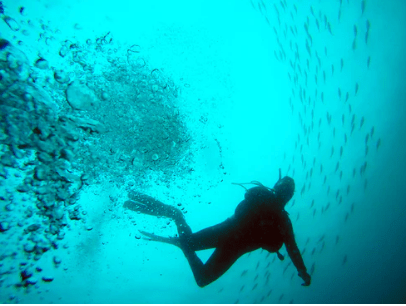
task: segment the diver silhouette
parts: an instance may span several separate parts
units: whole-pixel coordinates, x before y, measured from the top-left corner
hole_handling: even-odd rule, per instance
[[[255,181],[250,183],[258,186],[248,189],[239,184],[246,189],[245,198],[236,208],[234,215],[223,222],[194,233],[187,224],[183,214],[178,208],[165,204],[149,196],[133,191],[129,193],[129,200],[124,203],[125,208],[145,214],[173,219],[177,227],[179,237],[164,237],[143,231],[139,231],[150,240],[172,244],[180,248],[188,261],[198,286],[203,287],[218,279],[244,254],[260,248],[276,254],[281,261],[285,258],[278,252],[284,243],[291,259],[298,271],[298,275],[304,280],[303,286],[309,286],[311,282],[311,277],[308,273],[294,238],[293,227],[288,215],[284,208],[293,195],[295,186],[293,179],[287,176],[282,178],[279,169],[279,179],[272,189],[264,186],[260,183]],[[200,260],[195,251],[216,248],[205,264]]]

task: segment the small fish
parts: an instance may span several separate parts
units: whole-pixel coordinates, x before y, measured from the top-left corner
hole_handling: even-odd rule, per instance
[[[363,14],[365,10],[366,4],[366,0],[362,0],[361,3],[361,13]]]
[[[323,165],[321,163],[320,168],[320,173],[322,173],[323,169]]]
[[[242,272],[240,277],[245,276],[247,274],[248,270],[245,270]]]
[[[257,288],[258,284],[257,282],[255,285],[254,283],[254,285],[251,291],[252,291]]]
[[[355,50],[356,50],[357,46],[356,42],[356,38],[354,38],[352,45],[352,49]]]
[[[345,255],[343,259],[342,265],[346,264],[347,260],[347,255]]]
[[[310,273],[308,274],[312,275],[313,275],[313,274],[315,270],[315,263],[313,263],[310,269]]]
[[[344,66],[344,61],[342,57],[340,62],[341,66],[340,70],[341,69],[340,71],[342,71]]]
[[[364,117],[362,117],[360,123],[360,127],[361,129],[364,123]]]
[[[240,290],[241,293],[244,288],[244,286],[243,284]]]
[[[335,170],[335,173],[339,168],[339,162],[337,162]]]
[[[343,172],[341,171],[340,171],[340,182],[342,179]]]
[[[345,122],[345,116],[346,115],[342,114],[342,122],[343,126]]]
[[[336,239],[336,244],[338,244],[339,240],[339,236],[337,234]]]
[[[345,133],[344,136],[345,143],[347,143],[347,135]]]
[[[332,157],[334,153],[334,146],[332,146],[331,153],[330,157]]]
[[[350,185],[348,185],[347,188],[347,196],[349,194],[350,190]]]
[[[331,27],[331,25],[328,21],[327,25],[328,27],[328,31],[329,31],[331,35],[333,35]]]
[[[353,213],[355,205],[355,203],[352,203],[351,208],[351,213]]]
[[[355,96],[358,92],[359,88],[359,84],[357,82],[355,85]]]
[[[365,148],[365,156],[367,156],[369,150],[367,145]]]
[[[338,94],[340,101],[341,99],[341,90],[342,89],[338,88]]]
[[[258,8],[261,14],[262,14],[262,8],[259,2],[258,2],[257,6],[258,4]]]
[[[371,59],[370,55],[367,59],[367,67],[369,70]]]
[[[381,145],[381,139],[379,138],[376,145],[376,149],[380,149],[379,148]]]
[[[374,133],[374,125],[371,129],[370,136],[371,134],[371,139],[373,137]]]
[[[349,94],[347,91],[346,95],[345,102],[347,102],[349,98]]]
[[[356,37],[358,32],[357,27],[358,26],[354,25],[354,36]]]

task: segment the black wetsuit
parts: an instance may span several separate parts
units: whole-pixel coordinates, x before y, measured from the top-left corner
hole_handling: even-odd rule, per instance
[[[239,257],[246,253],[262,248],[270,252],[276,252],[285,244],[288,253],[294,264],[299,272],[306,272],[306,268],[294,238],[293,228],[287,212],[278,204],[274,192],[264,187],[255,187],[248,190],[245,195],[245,198],[237,207],[234,215],[218,225],[212,226],[195,233],[185,235],[181,237],[182,245],[182,249],[191,267],[198,285],[202,287],[212,282],[217,279],[226,272]],[[207,262],[203,264],[194,251],[215,248],[214,252]]]

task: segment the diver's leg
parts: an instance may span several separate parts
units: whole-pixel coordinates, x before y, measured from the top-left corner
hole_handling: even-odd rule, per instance
[[[233,218],[229,218],[222,222],[222,223],[212,226],[186,236],[183,242],[186,247],[194,251],[198,251],[208,249],[216,248],[224,241],[228,241],[229,237],[233,235],[236,225]]]
[[[203,287],[211,283],[216,280],[226,272],[235,262],[243,253],[238,251],[238,249],[233,248],[229,246],[223,246],[216,249],[206,263],[204,265],[195,252],[190,249],[186,247],[182,247],[182,252],[183,250],[185,256],[188,261],[191,268],[197,284],[199,287]]]
[[[202,230],[196,233],[181,235],[182,241],[184,247],[193,251],[197,251],[202,250],[215,248],[219,246],[223,241],[227,241],[232,238],[235,232],[233,231],[234,225],[231,219],[227,219],[227,220],[221,223],[211,227]],[[162,242],[170,244],[177,246],[181,248],[180,239],[179,237],[165,237],[157,235],[144,231],[138,231],[147,238],[143,238],[150,241]]]
[[[187,237],[186,241],[189,248],[195,251],[200,250],[215,248],[218,246],[220,241],[228,240],[227,238],[235,226],[234,222],[234,218],[230,218],[219,224],[202,230],[194,234],[187,223],[182,212],[177,208],[163,203],[147,195],[132,191],[128,195],[130,199],[124,203],[124,207],[140,213],[161,217],[165,217],[173,219],[177,227],[179,237],[184,235]],[[167,238],[158,236],[144,232],[143,234],[154,241],[166,242],[174,245],[178,245],[177,238]]]

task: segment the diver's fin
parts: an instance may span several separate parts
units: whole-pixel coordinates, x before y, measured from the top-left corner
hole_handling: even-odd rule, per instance
[[[171,244],[176,246],[181,247],[180,243],[179,238],[175,237],[164,237],[160,236],[140,230],[139,232],[143,235],[147,237],[145,240],[160,242]]]
[[[130,200],[129,200],[125,202],[124,203],[123,207],[134,211],[137,212],[145,214],[154,215],[154,212],[152,208],[142,203]]]
[[[279,253],[279,251],[276,252],[278,257],[282,262],[284,260],[284,256],[283,255]]]
[[[145,194],[135,191],[130,191],[128,194],[128,196],[131,200],[145,204],[161,205],[165,205],[165,204],[154,198]]]
[[[183,215],[181,211],[175,207],[165,204],[149,196],[135,191],[131,191],[128,195],[130,199],[124,203],[124,207],[134,211],[142,213],[159,217],[165,217],[178,220],[183,220]]]

